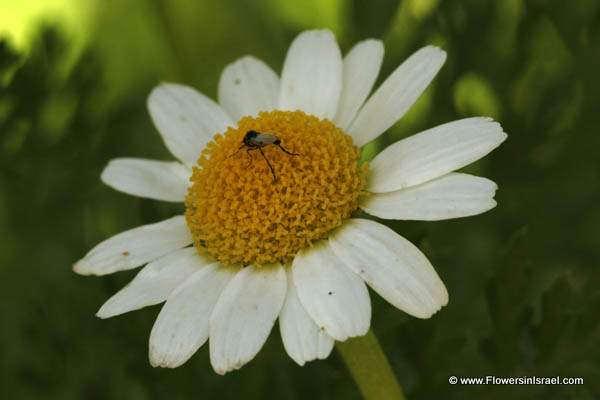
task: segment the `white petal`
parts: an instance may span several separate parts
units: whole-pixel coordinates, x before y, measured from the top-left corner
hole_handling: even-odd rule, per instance
[[[110,187],[128,194],[152,199],[177,202],[183,202],[188,188],[188,182],[192,171],[180,163],[130,158],[112,159],[101,174],[101,180]]]
[[[361,278],[347,268],[334,254],[329,247],[326,241],[321,241],[311,248],[300,251],[294,259],[292,268],[293,276],[299,299],[304,308],[319,327],[336,340],[343,341],[349,338],[366,334],[370,326],[371,306],[367,289]]]
[[[348,131],[353,138],[356,145],[360,147],[374,139],[398,121],[416,101],[434,78],[446,59],[446,52],[436,47],[428,46],[419,50],[412,55],[393,72],[367,101],[351,125]]]
[[[394,306],[416,317],[423,318],[428,318],[448,303],[448,294],[444,285],[427,259],[419,249],[387,227],[376,222],[363,219],[352,219],[345,222],[343,226],[330,238],[330,244],[335,254],[355,272],[361,276],[375,291]]]
[[[343,63],[343,80],[342,91],[336,115],[333,121],[342,129],[347,130],[350,124],[355,117],[357,112],[371,91],[379,72],[382,62],[384,54],[384,47],[381,41],[372,39],[368,39],[356,44],[345,57]]]
[[[158,304],[166,300],[168,295],[180,284],[192,274],[212,261],[200,256],[194,246],[189,248],[177,250],[150,263],[142,269],[130,283],[104,303],[96,315],[101,318],[107,318],[152,305]]]
[[[283,110],[300,110],[318,117],[332,119],[336,112],[342,87],[342,60],[340,51],[334,36],[329,30],[314,30],[304,32],[297,36],[289,48],[284,65],[281,80],[281,91],[279,101],[279,108]]]
[[[497,186],[494,182],[485,178],[459,173],[451,173],[422,184],[392,192],[371,195],[360,207],[365,211],[380,218],[404,220],[420,220],[431,221],[465,217],[479,214],[489,210],[496,206],[494,197]]]
[[[163,138],[167,147],[173,155],[189,166],[194,165],[198,159],[201,151],[217,132],[224,133],[227,127],[233,125],[230,119],[217,103],[190,87],[171,83],[165,83],[154,88],[148,99],[148,108],[153,121]]]
[[[293,280],[293,275],[288,267],[287,274],[288,280],[286,298],[284,305],[279,316],[279,326],[284,346],[289,356],[297,363],[302,366],[306,362],[314,360],[327,358],[333,347],[334,343],[333,339],[320,329],[310,317],[304,309],[299,300]]]
[[[183,216],[178,216],[153,224],[141,226],[118,234],[100,243],[87,253],[84,258],[77,262],[73,268],[75,272],[84,275],[103,275],[113,273],[117,271],[135,268],[173,251],[184,247],[192,243],[192,238]]]
[[[381,193],[394,191],[423,183],[463,167],[481,158],[500,145],[507,137],[500,125],[489,118],[476,117],[459,120],[438,126],[394,143],[377,155],[370,165],[371,174],[367,186],[368,191]]]
[[[286,286],[286,274],[282,267],[278,265],[257,268],[250,266],[243,268],[232,280],[225,289],[219,299],[210,319],[210,357],[212,366],[217,373],[222,374],[237,369],[255,357],[267,339],[285,300]]]
[[[246,56],[227,66],[221,75],[219,84],[218,93],[219,102],[232,118],[237,121],[242,117],[247,115],[256,116],[259,112],[272,110],[277,107],[280,87],[279,83],[279,79],[275,72],[266,64],[262,61],[250,56]]]
[[[212,263],[202,268],[191,276],[170,295],[158,316],[151,333],[149,341],[149,357],[151,365],[155,367],[163,367],[174,368],[183,364],[207,341],[209,333],[209,319],[216,303],[223,290],[235,274],[235,270],[216,263]]]

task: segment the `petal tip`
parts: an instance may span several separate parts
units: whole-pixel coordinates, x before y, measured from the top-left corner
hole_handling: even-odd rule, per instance
[[[357,330],[357,334],[354,336],[351,337],[360,337],[365,336],[368,332],[370,328],[370,317],[369,320],[368,324],[365,325],[367,326],[362,327],[362,329]]]
[[[107,319],[127,312],[114,306],[119,302],[114,302],[115,295],[105,302],[100,308],[95,315],[97,317],[101,319]]]
[[[331,30],[327,29],[316,29],[312,30],[307,30],[302,32],[298,34],[292,43],[291,48],[296,42],[301,42],[307,40],[326,40],[335,42],[337,46],[337,42],[335,36]]]
[[[367,39],[366,42],[371,43],[378,48],[382,50],[384,50],[385,46],[383,41],[379,39],[371,38],[372,39]]]
[[[164,360],[159,359],[151,350],[149,353],[149,361],[150,365],[154,368],[162,368],[166,367],[166,366],[163,361]]]
[[[444,63],[447,57],[447,55],[446,51],[439,47],[434,45],[427,45],[420,50],[421,52],[428,53],[432,60],[436,60],[442,64]]]
[[[238,59],[235,63],[244,63],[248,62],[255,63],[263,63],[261,60],[254,56],[250,54],[246,54]]]
[[[157,368],[176,368],[180,366],[187,360],[185,359],[182,361],[177,361],[173,359],[169,358],[169,354],[162,354],[157,352],[152,347],[149,352],[149,361],[152,367]]]
[[[152,111],[156,106],[156,104],[161,93],[166,87],[167,83],[162,82],[157,85],[153,87],[148,95],[146,100],[146,104],[147,108],[151,111],[151,115],[152,115]]]
[[[244,365],[245,365],[245,362],[238,360],[235,361],[223,360],[225,364],[223,365],[214,365],[216,364],[211,358],[211,364],[213,368],[214,371],[219,375],[223,376],[228,373],[233,371],[238,370]]]
[[[80,275],[88,276],[89,275],[93,275],[92,269],[91,266],[85,263],[85,259],[80,260],[74,264],[72,268],[74,272]]]
[[[111,314],[109,310],[107,310],[105,306],[102,306],[95,315],[98,318],[103,319],[107,319],[115,315],[117,314],[112,313]]]
[[[481,119],[483,119],[488,123],[490,128],[497,137],[497,143],[498,145],[505,141],[508,137],[508,135],[503,129],[503,128],[500,123],[496,121],[489,117],[484,117]]]
[[[422,311],[410,313],[410,315],[420,319],[429,319],[439,312],[443,307],[447,305],[448,301],[446,297],[445,301],[439,304],[434,308],[426,311]]]
[[[219,375],[224,376],[229,370],[225,368],[218,368],[214,366],[213,367],[214,372],[218,374]]]
[[[178,83],[171,82],[165,81],[163,81],[153,88],[152,92],[154,92],[160,89],[168,89],[178,87],[183,87],[185,86]]]
[[[440,299],[439,297],[440,303],[438,304],[440,304],[436,312],[440,310],[443,307],[447,306],[447,305],[449,301],[449,295],[446,287],[442,281],[440,279],[439,287],[439,291]]]
[[[110,160],[107,164],[102,171],[100,175],[100,180],[106,185],[110,187],[114,187],[110,184],[110,176],[112,169],[114,165],[114,160]]]
[[[495,194],[495,193],[499,188],[497,183],[489,179],[486,179],[488,182],[490,186],[490,188],[492,192],[492,198]]]
[[[159,92],[167,87],[168,87],[169,83],[165,82],[160,82],[160,83],[152,88],[148,96],[148,102],[149,102],[154,99]]]
[[[149,107],[157,102],[159,96],[164,96],[166,91],[174,89],[180,89],[189,88],[188,86],[177,83],[171,82],[162,81],[157,85],[153,87],[148,96],[147,101],[147,106]]]
[[[307,361],[311,361],[312,360],[300,358],[298,357],[294,357],[290,356],[292,359],[298,366],[303,367]]]
[[[335,37],[332,31],[328,29],[311,29],[313,30],[308,30],[301,32],[298,36],[308,35],[312,35],[319,36],[324,35],[332,37]]]
[[[368,38],[356,44],[359,45],[367,45],[372,46],[382,51],[384,50],[384,46],[383,41],[378,39],[372,38]]]

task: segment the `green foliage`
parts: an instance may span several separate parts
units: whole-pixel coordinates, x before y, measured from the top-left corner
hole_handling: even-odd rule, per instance
[[[175,370],[152,369],[147,360],[147,340],[158,306],[103,322],[93,315],[102,302],[130,280],[134,273],[126,272],[99,279],[76,276],[70,266],[95,244],[117,232],[181,212],[180,206],[133,198],[102,186],[98,176],[109,159],[124,156],[170,159],[145,110],[145,96],[161,79],[190,83],[214,98],[219,71],[233,59],[252,52],[280,70],[288,43],[300,29],[324,24],[337,31],[344,52],[357,40],[373,36],[385,40],[386,56],[379,83],[412,51],[430,42],[448,50],[448,61],[434,83],[410,113],[368,148],[367,160],[397,139],[447,121],[483,113],[498,117],[509,136],[505,145],[467,170],[493,179],[499,184],[498,207],[482,216],[443,222],[384,222],[424,250],[449,289],[450,304],[428,321],[409,318],[373,294],[373,327],[409,399],[591,399],[600,397],[600,268],[600,142],[598,105],[600,101],[600,5],[595,0],[485,1],[311,1],[305,10],[291,10],[281,1],[135,1],[109,1],[99,10],[88,47],[74,64],[67,61],[71,43],[58,28],[41,27],[28,54],[22,54],[5,41],[0,41],[0,288],[0,399],[150,399],[219,398],[346,399],[360,396],[337,355],[299,369],[285,354],[276,330],[259,356],[240,371],[221,377],[211,372],[206,345],[186,365]],[[584,376],[584,386],[450,386],[447,380],[449,376]]]

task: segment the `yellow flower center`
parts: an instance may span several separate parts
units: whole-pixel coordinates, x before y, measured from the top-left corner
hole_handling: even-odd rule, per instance
[[[288,263],[299,250],[324,237],[357,209],[359,196],[365,184],[367,165],[359,165],[360,150],[352,144],[352,138],[331,122],[297,111],[274,111],[260,113],[259,117],[244,117],[238,121],[237,128],[228,128],[224,134],[217,134],[202,152],[192,174],[190,187],[186,199],[186,219],[197,249],[203,253],[207,252],[221,263],[227,265],[240,263],[259,265],[277,262]],[[257,131],[258,137],[243,143],[248,131]],[[273,134],[280,142],[266,144],[263,139],[274,140]],[[273,169],[268,168],[267,159]],[[289,155],[283,149],[296,155]]]

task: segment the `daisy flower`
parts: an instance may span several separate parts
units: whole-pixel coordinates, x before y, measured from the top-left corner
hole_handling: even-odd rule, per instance
[[[360,164],[360,148],[380,135],[400,119],[428,86],[446,59],[445,51],[431,46],[423,47],[401,64],[367,100],[381,67],[384,50],[381,41],[371,39],[359,42],[343,59],[333,34],[325,29],[302,32],[288,49],[281,77],[262,61],[247,55],[226,67],[220,77],[217,103],[190,87],[169,83],[158,85],[148,97],[149,113],[167,147],[178,161],[159,161],[129,158],[112,159],[101,175],[102,181],[115,189],[136,196],[185,204],[185,214],[123,232],[97,245],[73,267],[78,274],[99,276],[146,265],[127,286],[110,298],[96,314],[102,319],[165,302],[150,333],[149,356],[152,366],[177,367],[185,362],[209,340],[210,362],[219,375],[240,368],[259,352],[277,320],[286,352],[299,364],[328,357],[335,342],[366,334],[370,326],[371,306],[367,285],[397,308],[417,318],[429,318],[448,302],[447,289],[428,260],[418,248],[386,226],[369,219],[355,218],[358,209],[383,219],[432,221],[476,215],[494,207],[495,182],[456,171],[486,155],[507,138],[500,125],[488,118],[469,118],[440,125],[390,145],[369,164]]]

